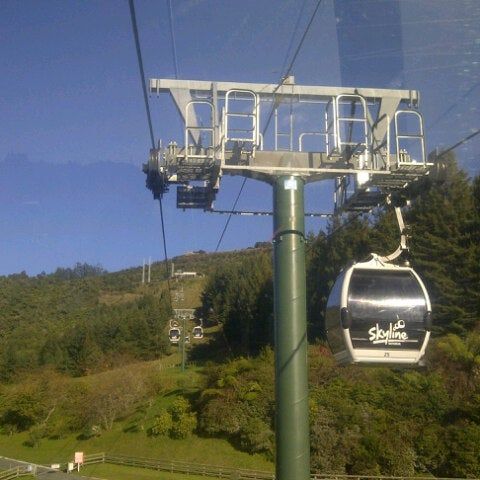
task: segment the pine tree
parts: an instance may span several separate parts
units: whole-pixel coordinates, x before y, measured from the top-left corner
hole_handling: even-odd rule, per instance
[[[412,227],[412,254],[415,266],[425,282],[433,303],[434,319],[438,332],[447,331],[463,335],[475,325],[476,315],[471,304],[472,290],[478,290],[478,282],[475,287],[475,275],[478,280],[478,239],[475,247],[475,233],[471,226],[475,223],[475,213],[472,187],[467,178],[466,174],[458,169],[453,154],[448,154],[448,168],[446,174],[446,181],[439,186],[430,181],[426,181],[422,192],[415,202],[409,216],[409,221]]]

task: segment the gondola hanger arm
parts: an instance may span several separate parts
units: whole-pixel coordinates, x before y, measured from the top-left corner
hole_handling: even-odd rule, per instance
[[[382,262],[390,262],[396,259],[400,256],[405,252],[409,251],[408,242],[408,236],[406,232],[406,227],[400,206],[394,206],[397,221],[400,233],[400,243],[396,250],[392,253],[388,255],[380,257],[379,255],[378,259]],[[391,195],[387,195],[386,202],[388,205],[392,205],[392,200]]]

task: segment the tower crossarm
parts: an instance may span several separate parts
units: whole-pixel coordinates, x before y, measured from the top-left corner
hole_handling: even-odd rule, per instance
[[[177,193],[177,207],[182,208],[200,208],[211,210],[223,175],[241,175],[273,184],[279,175],[300,175],[306,183],[336,179],[336,211],[355,210],[368,211],[380,202],[393,190],[401,189],[427,174],[431,166],[427,161],[422,117],[418,109],[421,94],[416,90],[297,85],[292,75],[281,84],[165,79],[150,79],[149,89],[151,94],[170,94],[184,123],[184,146],[171,141],[166,147],[152,150],[149,163],[144,165],[148,186],[156,197],[161,197],[171,184],[180,184]]]
[[[151,94],[170,93],[184,121],[185,117],[186,106],[189,101],[209,97],[213,99],[215,104],[218,100],[223,100],[229,91],[249,91],[257,95],[261,101],[268,101],[272,102],[297,100],[301,102],[320,103],[327,102],[335,97],[357,95],[371,103],[380,103],[377,118],[372,118],[371,112],[367,112],[367,117],[374,131],[374,143],[378,146],[383,145],[389,121],[401,103],[405,103],[411,107],[417,108],[420,101],[420,93],[416,90],[368,88],[299,85],[292,83],[277,84],[234,82],[224,82],[193,80],[163,79],[150,79],[150,90]]]
[[[150,79],[150,92],[156,94],[181,90],[189,91],[193,94],[204,94],[215,89],[220,99],[230,90],[246,90],[251,91],[262,97],[271,97],[272,95],[290,97],[301,97],[309,100],[326,101],[339,95],[360,95],[368,101],[388,98],[409,103],[414,106],[418,106],[421,94],[416,90],[394,89],[364,88],[325,86],[312,86],[292,84],[275,84],[232,82],[220,82],[193,80]]]

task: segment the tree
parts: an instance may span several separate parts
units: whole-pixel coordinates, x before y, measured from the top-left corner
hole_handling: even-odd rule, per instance
[[[54,334],[49,334],[44,344],[39,353],[39,361],[40,365],[52,365],[59,369],[65,371],[67,367],[67,357],[65,347],[62,342],[61,338]]]
[[[478,245],[478,227],[472,228],[476,223],[473,193],[473,189],[464,172],[458,170],[453,153],[446,154],[448,167],[446,174],[446,181],[440,185],[425,181],[418,197],[415,201],[408,218],[412,226],[412,254],[415,266],[424,280],[431,297],[435,314],[435,331],[440,332],[450,332],[463,335],[478,322],[478,311],[475,313],[475,302],[478,309],[478,266],[480,259]]]
[[[202,295],[202,310],[207,313],[210,321],[214,320],[222,324],[224,334],[230,346],[236,352],[256,354],[262,347],[272,342],[273,336],[273,292],[271,258],[268,254],[260,252],[256,255],[247,257],[218,269],[210,279]]]
[[[108,272],[99,264],[95,265],[91,265],[86,263],[77,262],[73,268],[57,268],[55,272],[54,271],[54,276],[60,279],[64,280],[68,280],[80,278],[84,278],[94,276],[98,276],[106,274]]]
[[[120,418],[124,418],[133,412],[134,408],[145,396],[145,385],[142,378],[130,371],[120,371],[116,372],[109,372],[108,375],[102,374],[102,377],[96,379],[96,383],[90,391],[88,400],[89,422],[90,426],[98,425],[104,430],[108,431],[112,429],[114,421]]]
[[[85,323],[75,326],[67,340],[68,366],[69,371],[78,376],[87,374],[96,368],[102,356],[102,353],[96,341],[93,329]]]
[[[480,476],[480,454],[479,450],[480,440],[480,426],[474,423],[464,421],[457,424],[447,427],[445,434],[446,457],[440,468],[442,476],[461,478],[466,478],[470,477],[477,478]]]
[[[452,395],[459,398],[459,401],[465,404],[473,392],[480,390],[480,332],[472,331],[464,339],[454,334],[448,334],[437,341],[437,349],[441,355],[437,353],[436,358],[438,365],[444,372],[452,391]],[[442,354],[445,358],[441,358]]]
[[[199,430],[208,435],[225,436],[241,449],[253,453],[257,452],[265,454],[268,458],[272,458],[274,445],[273,422],[274,409],[273,374],[273,352],[267,347],[259,356],[253,359],[239,358],[221,366],[209,368],[207,372],[207,379],[197,406],[199,413]]]

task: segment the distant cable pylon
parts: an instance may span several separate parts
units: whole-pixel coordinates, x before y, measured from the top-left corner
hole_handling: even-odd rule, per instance
[[[129,0],[130,14],[134,39],[135,44],[141,82],[143,93],[146,112],[152,148],[155,149],[155,141],[153,131],[153,127],[146,86],[146,80],[144,70],[139,37],[134,4],[134,0]],[[163,241],[165,259],[164,259],[168,292],[168,296],[171,306],[172,302],[169,278],[168,260],[166,240],[165,227],[163,212],[162,201],[161,196],[159,199],[161,219],[161,226]]]
[[[321,4],[323,0],[318,0],[313,13],[307,25],[295,52],[291,61],[285,73],[281,77],[279,82],[273,93],[277,91],[289,75],[293,67],[297,57],[301,49]],[[286,64],[298,27],[300,18],[303,12],[305,1],[300,11],[292,36],[283,65]],[[226,221],[215,250],[216,253],[220,246],[233,214],[230,213]],[[231,212],[235,210],[248,178],[244,177],[240,188],[231,210]],[[266,124],[262,131],[262,136],[264,137],[272,118],[275,107],[275,103],[273,103],[267,119]]]

